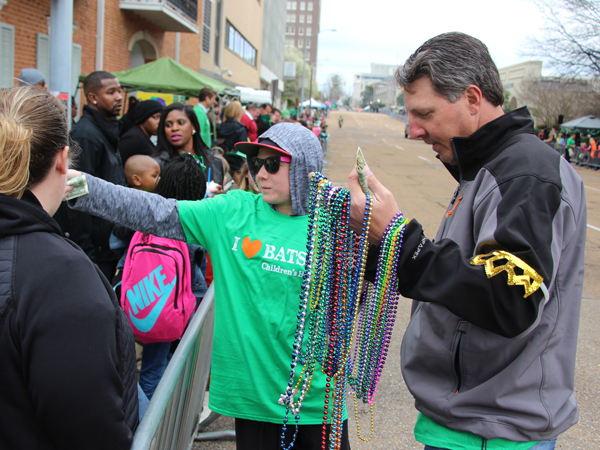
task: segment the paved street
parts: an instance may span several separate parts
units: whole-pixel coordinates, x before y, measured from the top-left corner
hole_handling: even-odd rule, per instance
[[[418,218],[429,237],[434,237],[441,218],[457,184],[437,159],[429,146],[420,141],[404,139],[404,124],[380,114],[345,112],[332,112],[329,117],[330,146],[326,155],[325,175],[337,185],[347,186],[347,176],[355,162],[356,147],[360,146],[370,167],[381,182],[393,192],[405,216]],[[577,360],[576,391],[581,411],[579,424],[564,434],[558,442],[557,449],[578,450],[600,448],[600,427],[598,397],[600,390],[600,335],[597,324],[600,320],[600,202],[600,172],[577,168],[585,184],[588,208],[586,271]],[[417,415],[410,395],[401,377],[399,355],[400,342],[409,317],[410,301],[404,300],[399,310],[389,357],[381,379],[379,393],[375,403],[375,433],[371,442],[365,443],[357,438],[353,403],[349,402],[350,429],[352,449],[423,449],[414,439],[412,429]],[[226,450],[235,449],[233,442],[210,442],[196,445],[195,449]],[[367,408],[359,406],[359,420],[363,436],[369,434],[370,418]],[[220,418],[210,430],[232,428],[232,419]],[[344,129],[337,128],[337,119],[340,113],[344,118]]]

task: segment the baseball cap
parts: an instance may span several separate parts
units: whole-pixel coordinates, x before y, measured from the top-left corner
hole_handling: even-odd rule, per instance
[[[33,68],[26,68],[22,69],[19,75],[19,86],[34,86],[41,82],[45,80],[45,75],[38,70]]]
[[[243,153],[249,157],[252,157],[257,155],[260,148],[269,148],[288,156],[292,157],[291,153],[290,153],[283,149],[277,144],[271,140],[267,138],[259,139],[258,142],[252,143],[246,142],[242,142],[235,144],[235,149],[240,152]]]

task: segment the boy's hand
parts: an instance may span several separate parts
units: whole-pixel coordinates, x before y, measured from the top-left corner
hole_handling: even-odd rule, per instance
[[[67,174],[67,181],[82,175],[82,173],[78,171],[72,169],[68,169]],[[65,201],[67,196],[71,193],[74,188],[74,186],[70,185],[66,185],[65,188],[64,195],[62,200]]]

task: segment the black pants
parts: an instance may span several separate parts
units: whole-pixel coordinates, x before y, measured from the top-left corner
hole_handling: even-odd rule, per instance
[[[256,421],[235,418],[236,444],[236,450],[281,450],[281,444],[282,424]],[[300,425],[297,434],[293,450],[320,450],[322,445],[322,425]],[[348,436],[348,420],[343,422],[341,450],[350,450],[350,446]],[[289,447],[296,430],[296,425],[288,425],[286,431],[285,446]],[[328,424],[327,429],[328,436],[330,432],[330,427]],[[327,448],[329,448],[329,439],[327,443]]]

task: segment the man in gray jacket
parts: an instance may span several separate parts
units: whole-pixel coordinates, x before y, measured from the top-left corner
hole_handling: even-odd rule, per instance
[[[570,164],[534,135],[532,120],[526,107],[505,114],[502,109],[503,91],[498,72],[484,43],[461,33],[445,33],[427,41],[399,68],[396,78],[405,93],[411,137],[420,138],[431,146],[458,184],[434,242],[425,237],[421,226],[414,218],[406,226],[402,251],[397,267],[400,294],[413,299],[412,316],[401,346],[402,372],[419,413],[414,436],[429,449],[554,449],[556,437],[578,421],[578,407],[573,393],[576,346],[582,292],[586,230],[586,205],[582,182]],[[367,169],[368,183],[375,196],[369,239],[378,245],[388,223],[399,210],[394,198]],[[354,171],[350,176],[353,228],[360,229],[366,201]]]

